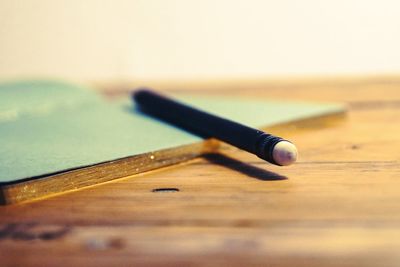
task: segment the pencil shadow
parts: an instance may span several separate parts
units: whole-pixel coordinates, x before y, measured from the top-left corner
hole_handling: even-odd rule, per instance
[[[284,180],[289,179],[285,176],[283,176],[273,172],[265,170],[261,168],[253,166],[247,163],[234,159],[222,154],[216,153],[209,153],[202,156],[211,163],[219,165],[241,173],[245,175],[259,180],[266,181],[273,181]]]

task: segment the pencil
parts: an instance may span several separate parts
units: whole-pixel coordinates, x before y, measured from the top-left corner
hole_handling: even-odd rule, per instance
[[[297,149],[290,141],[241,124],[209,113],[190,106],[154,92],[148,89],[138,89],[132,93],[132,98],[138,105],[139,110],[154,117],[162,120],[205,138],[215,138],[256,155],[260,158],[277,165],[284,166],[289,165],[295,162],[297,158]]]

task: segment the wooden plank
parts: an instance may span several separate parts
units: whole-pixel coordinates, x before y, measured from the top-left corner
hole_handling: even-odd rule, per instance
[[[229,146],[222,146],[222,155],[214,154],[182,164],[131,176],[120,180],[40,201],[0,207],[0,261],[3,266],[41,266],[45,265],[74,266],[138,265],[143,266],[375,266],[399,266],[400,217],[400,183],[399,177],[400,157],[400,104],[400,96],[394,87],[400,88],[400,79],[389,82],[359,85],[358,94],[352,93],[346,80],[331,84],[329,89],[317,90],[318,86],[304,86],[297,89],[269,91],[261,86],[249,91],[255,96],[266,97],[273,91],[275,96],[304,99],[348,101],[350,110],[347,119],[333,122],[327,127],[311,124],[286,130],[286,135],[296,143],[300,152],[299,163],[284,168],[267,164],[254,156]],[[163,188],[175,188],[180,191],[155,191]],[[250,94],[248,90],[236,93]]]

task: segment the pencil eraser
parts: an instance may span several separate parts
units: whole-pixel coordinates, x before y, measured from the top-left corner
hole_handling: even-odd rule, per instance
[[[297,160],[297,156],[298,154],[297,149],[291,142],[285,141],[281,141],[276,144],[273,150],[273,151],[272,155],[274,160],[278,165],[285,166],[289,165],[293,163]]]

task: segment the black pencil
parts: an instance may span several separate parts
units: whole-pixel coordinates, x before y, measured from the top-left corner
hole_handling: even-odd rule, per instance
[[[295,162],[297,158],[297,149],[292,143],[284,139],[238,123],[200,110],[158,94],[147,89],[139,89],[131,95],[141,111],[154,117],[158,118],[189,131],[197,135],[207,138],[212,137],[254,154],[263,159],[271,163],[282,166],[289,165]]]

